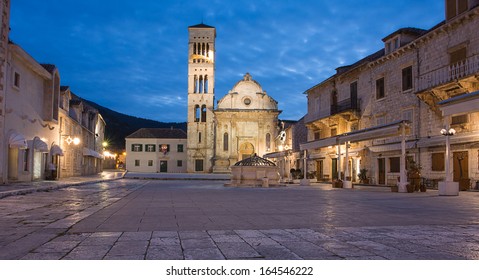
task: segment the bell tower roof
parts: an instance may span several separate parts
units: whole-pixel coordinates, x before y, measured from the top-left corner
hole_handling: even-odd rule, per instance
[[[201,23],[199,24],[190,26],[187,28],[214,28],[214,27],[207,25],[203,23]]]

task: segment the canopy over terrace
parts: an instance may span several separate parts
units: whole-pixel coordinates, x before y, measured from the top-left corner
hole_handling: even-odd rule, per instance
[[[341,144],[345,144],[346,150],[345,159],[347,163],[349,160],[349,143],[354,143],[358,142],[397,136],[402,135],[401,148],[400,171],[400,178],[399,191],[406,192],[406,178],[405,165],[406,143],[405,139],[407,134],[409,134],[409,127],[410,121],[406,120],[402,120],[387,124],[350,132],[318,140],[308,142],[300,145],[301,150],[309,150],[322,148],[332,146],[337,146],[338,151],[338,155],[342,154],[340,149]],[[345,173],[345,179],[350,178],[348,163],[346,164]],[[346,180],[344,183],[344,188],[353,187],[350,181]],[[341,166],[340,161],[340,157],[338,157],[338,166]]]

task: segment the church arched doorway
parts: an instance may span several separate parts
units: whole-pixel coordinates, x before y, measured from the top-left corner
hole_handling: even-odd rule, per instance
[[[239,151],[240,159],[238,160],[242,160],[250,157],[255,153],[253,144],[247,142],[242,144],[241,145]]]

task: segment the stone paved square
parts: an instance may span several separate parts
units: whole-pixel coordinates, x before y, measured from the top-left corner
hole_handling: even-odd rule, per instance
[[[383,259],[406,260],[446,260],[479,259],[479,192],[461,192],[458,197],[440,197],[434,189],[423,193],[393,193],[382,187],[358,187],[354,189],[333,189],[329,184],[314,184],[310,186],[291,185],[279,188],[239,188],[223,187],[224,181],[174,181],[122,179],[103,183],[69,187],[45,193],[36,192],[21,196],[11,196],[0,199],[0,259],[37,260],[73,259],[80,260],[205,260],[237,259],[378,260]]]

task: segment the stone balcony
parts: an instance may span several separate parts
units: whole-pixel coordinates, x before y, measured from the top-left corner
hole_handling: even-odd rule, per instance
[[[446,99],[478,90],[479,78],[479,55],[476,55],[469,57],[463,61],[453,65],[448,65],[420,75],[416,93],[418,97],[430,106],[433,111],[440,115],[440,112],[437,106],[437,103]]]
[[[479,73],[479,55],[475,55],[470,57],[463,61],[453,65],[448,65],[426,73],[419,76],[418,92],[427,90],[446,84],[468,78],[468,77],[476,75]]]

